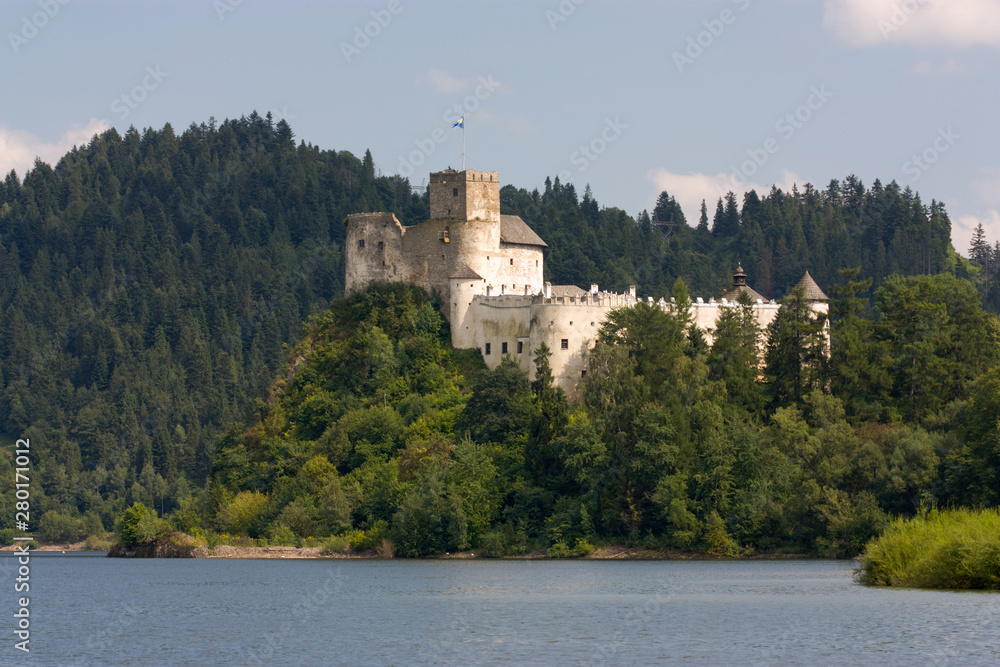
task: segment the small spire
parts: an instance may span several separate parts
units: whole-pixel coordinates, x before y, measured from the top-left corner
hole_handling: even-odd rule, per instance
[[[746,285],[746,279],[747,275],[744,271],[740,263],[738,261],[738,266],[733,276],[733,286],[737,287]]]

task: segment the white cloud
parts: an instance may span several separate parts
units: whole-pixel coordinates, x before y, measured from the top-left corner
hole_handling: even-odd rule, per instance
[[[60,138],[53,142],[48,142],[26,131],[10,129],[0,125],[0,175],[5,175],[13,169],[17,171],[18,177],[23,178],[27,171],[33,167],[36,157],[52,166],[75,145],[79,146],[89,143],[93,135],[107,130],[110,126],[105,120],[91,119],[85,126],[74,125]]]
[[[475,79],[462,79],[454,77],[442,70],[435,69],[431,69],[425,75],[419,76],[416,83],[426,83],[439,92],[450,94],[457,94],[461,93],[467,89],[469,85]]]
[[[963,215],[952,219],[952,244],[956,251],[964,256],[968,256],[974,229],[978,224],[982,224],[987,239],[991,245],[1000,239],[1000,212],[996,209],[991,209],[974,215]]]
[[[742,197],[747,191],[754,190],[763,198],[771,190],[772,184],[763,185],[750,182],[741,183],[731,174],[721,173],[714,175],[692,172],[685,174],[671,172],[661,167],[649,171],[646,177],[656,185],[657,193],[665,191],[678,201],[690,226],[697,225],[700,214],[701,201],[704,199],[708,208],[709,224],[711,224],[717,200],[730,191],[736,194],[738,202],[742,207]],[[795,184],[805,182],[799,175],[783,169],[781,182],[773,183],[782,190],[790,191]]]
[[[899,44],[906,43],[921,46],[941,46],[964,47],[982,44],[1000,47],[1000,0],[825,0],[824,27],[852,46],[863,46],[888,43]]]
[[[986,204],[992,207],[1000,207],[1000,169],[992,167],[986,167],[981,170],[982,177],[973,181],[973,188],[982,201]]]

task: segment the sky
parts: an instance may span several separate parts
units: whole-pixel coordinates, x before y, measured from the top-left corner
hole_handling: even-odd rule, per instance
[[[107,128],[159,128],[169,122],[178,133],[194,123],[268,112],[289,122],[299,141],[360,156],[369,148],[381,174],[401,173],[420,186],[430,171],[462,167],[463,131],[451,125],[464,116],[466,167],[499,172],[502,184],[542,189],[546,176],[572,182],[580,192],[589,184],[598,203],[634,214],[652,209],[661,190],[677,198],[690,224],[696,224],[702,198],[710,209],[725,192],[826,185],[853,173],[868,187],[876,178],[916,190],[925,204],[943,200],[953,223],[953,245],[967,255],[972,229],[981,221],[991,242],[1000,239],[1000,90],[1000,0],[724,0],[636,2],[584,0],[306,2],[250,0],[95,1],[71,0],[4,0],[0,7],[0,172],[24,174],[37,157],[53,165],[65,151]]]

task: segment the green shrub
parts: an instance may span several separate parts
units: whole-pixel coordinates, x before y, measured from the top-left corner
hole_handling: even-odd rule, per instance
[[[547,556],[550,558],[568,558],[574,556],[573,552],[565,542],[560,541],[555,543],[547,549]]]
[[[348,538],[344,536],[334,536],[327,539],[322,546],[320,553],[323,555],[330,555],[344,552],[350,545]]]
[[[575,543],[574,548],[575,554],[582,557],[588,555],[594,551],[595,547],[585,538],[578,538]]]
[[[499,558],[523,554],[526,550],[527,537],[523,531],[518,531],[508,523],[485,533],[480,540],[479,553],[488,558]]]
[[[361,545],[365,539],[365,530],[357,529],[350,530],[344,535],[353,551],[361,550]]]
[[[566,542],[561,540],[554,543],[548,548],[546,553],[549,558],[560,558],[583,557],[588,555],[594,551],[595,547],[585,538],[579,538],[575,541],[573,549],[569,547]]]
[[[1000,510],[993,509],[978,511],[960,509],[929,512],[911,519],[895,519],[881,536],[869,542],[865,548],[857,575],[858,580],[863,584],[923,588],[950,589],[1000,589]]]
[[[92,534],[87,537],[85,543],[85,550],[90,551],[108,551],[111,547],[111,541],[108,537],[108,535],[103,532],[99,534]]]
[[[716,556],[731,556],[736,555],[739,551],[739,545],[729,535],[727,531],[725,522],[714,509],[706,519],[705,526],[704,545],[707,553]]]
[[[221,529],[232,535],[240,535],[252,533],[256,535],[259,531],[260,520],[268,501],[268,496],[257,491],[242,491],[220,510],[217,516],[217,521]]]
[[[393,540],[401,555],[409,557],[417,557],[465,549],[468,543],[467,518],[462,508],[460,499],[454,487],[446,483],[442,470],[427,470],[423,475],[417,487],[410,492],[393,518]]]
[[[56,510],[51,510],[44,513],[39,521],[38,534],[41,539],[47,542],[76,542],[82,539],[85,535],[83,523],[80,518],[74,517],[65,512]]]
[[[158,521],[155,512],[147,508],[141,503],[134,503],[131,507],[127,508],[120,519],[118,532],[120,541],[124,547],[131,548],[137,544],[149,542],[156,538]]]
[[[376,550],[381,544],[382,540],[388,537],[390,532],[389,524],[383,520],[376,520],[367,531],[356,529],[349,531],[346,535],[352,549],[356,551],[365,551]]]
[[[4,529],[0,529],[0,546],[8,546],[14,543],[14,539],[15,531],[13,528],[6,528]]]
[[[287,526],[283,524],[278,524],[273,530],[270,542],[275,545],[280,546],[293,546],[297,539],[293,531]]]
[[[285,507],[279,515],[277,521],[281,524],[289,527],[295,535],[301,538],[313,535],[315,532],[315,525],[307,508],[298,501],[294,501],[285,506]]]

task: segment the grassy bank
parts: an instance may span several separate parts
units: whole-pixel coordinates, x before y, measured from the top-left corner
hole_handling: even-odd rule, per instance
[[[979,511],[960,509],[933,512],[907,520],[899,519],[892,522],[882,536],[871,541],[862,555],[858,580],[863,584],[921,588],[948,589],[1000,589],[1000,511],[993,509]]]

